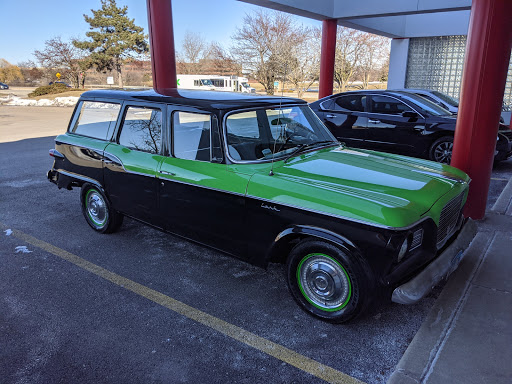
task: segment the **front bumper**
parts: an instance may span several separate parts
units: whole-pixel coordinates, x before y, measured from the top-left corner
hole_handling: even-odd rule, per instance
[[[475,222],[469,218],[463,226],[456,239],[431,263],[416,276],[393,291],[392,298],[392,302],[403,304],[414,304],[424,297],[444,278],[448,277],[458,266],[466,250],[476,234],[477,228]]]

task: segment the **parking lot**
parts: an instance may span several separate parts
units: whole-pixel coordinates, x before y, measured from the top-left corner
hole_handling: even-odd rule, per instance
[[[375,308],[367,315],[348,324],[332,325],[310,317],[297,306],[288,292],[282,266],[275,264],[264,270],[203,247],[126,219],[120,232],[110,235],[101,235],[90,229],[80,211],[79,190],[59,190],[45,178],[52,164],[48,152],[57,133],[65,131],[72,108],[0,107],[0,307],[0,370],[3,380],[10,383],[91,382],[134,383],[194,382],[213,383],[234,382],[311,383],[323,381],[385,383],[406,349],[440,292],[440,287],[417,305],[409,306],[386,304]],[[492,205],[512,174],[512,159],[497,166],[493,172],[488,207]]]

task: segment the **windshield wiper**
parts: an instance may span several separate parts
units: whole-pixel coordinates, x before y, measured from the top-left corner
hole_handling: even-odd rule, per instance
[[[330,143],[335,144],[339,144],[339,142],[331,140],[323,140],[325,141],[320,141],[312,143],[306,144],[299,144],[292,153],[291,153],[284,159],[284,163],[285,163],[292,157],[306,150],[319,145]]]

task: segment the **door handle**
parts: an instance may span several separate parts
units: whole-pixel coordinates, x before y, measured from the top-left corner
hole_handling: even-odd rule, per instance
[[[332,114],[328,114],[327,113],[326,118],[335,118],[336,116]]]
[[[176,176],[176,174],[172,172],[161,170],[160,169],[159,173],[172,176]]]
[[[381,122],[382,121],[378,120],[369,119],[368,122],[371,123],[377,124]]]

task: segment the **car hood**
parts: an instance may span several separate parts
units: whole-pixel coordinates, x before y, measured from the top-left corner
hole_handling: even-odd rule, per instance
[[[286,163],[280,162],[275,164],[272,176],[261,170],[253,175],[248,185],[247,194],[270,202],[343,217],[367,223],[399,228],[407,226],[421,219],[440,198],[448,193],[459,194],[467,185],[469,178],[464,172],[446,165],[418,159],[339,146],[303,154],[293,158]]]

